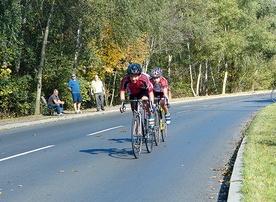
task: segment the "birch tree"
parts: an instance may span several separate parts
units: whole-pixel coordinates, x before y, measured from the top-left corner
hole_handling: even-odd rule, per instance
[[[40,66],[39,64],[37,79],[37,89],[36,98],[35,111],[35,115],[41,114],[40,113],[40,106],[42,83],[43,70],[45,63],[45,58],[47,43],[48,38],[49,34],[50,25],[52,16],[54,9],[54,5],[55,1],[53,0],[52,0],[51,5],[51,9],[50,9],[48,18],[44,33],[42,46],[41,51]]]

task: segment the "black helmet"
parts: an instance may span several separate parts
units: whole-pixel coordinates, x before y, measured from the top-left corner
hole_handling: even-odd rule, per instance
[[[151,72],[150,76],[154,78],[156,78],[162,76],[162,69],[159,67],[154,67],[151,71]]]
[[[129,65],[127,71],[128,74],[136,75],[140,75],[142,73],[142,69],[140,65],[136,63],[133,63]]]

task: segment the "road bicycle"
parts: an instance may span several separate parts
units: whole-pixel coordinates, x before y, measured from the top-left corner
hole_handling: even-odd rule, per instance
[[[276,89],[273,89],[271,92],[271,98],[273,102],[276,102]]]
[[[130,102],[137,103],[137,110],[133,110],[133,115],[131,127],[131,138],[133,153],[135,158],[138,159],[140,156],[142,149],[142,145],[144,141],[145,143],[147,152],[150,153],[152,152],[154,137],[155,129],[149,126],[149,121],[148,116],[146,110],[144,106],[144,102],[148,102],[150,103],[150,107],[152,110],[152,106],[150,101],[148,100],[127,100]],[[126,109],[126,108],[123,101],[120,109]]]
[[[167,134],[168,126],[166,122],[165,115],[165,113],[163,109],[159,104],[160,100],[165,100],[168,107],[169,105],[166,98],[155,98],[155,105],[156,103],[155,110],[156,108],[155,113],[156,124],[155,126],[157,127],[155,135],[155,141],[156,145],[159,145],[160,143],[160,135],[161,133],[162,141],[165,142],[167,138]]]

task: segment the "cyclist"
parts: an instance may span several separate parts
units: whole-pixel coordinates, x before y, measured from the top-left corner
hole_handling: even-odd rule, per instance
[[[154,92],[154,96],[157,98],[166,98],[160,100],[160,105],[163,109],[165,113],[165,117],[167,125],[168,123],[169,125],[171,121],[171,117],[168,108],[168,104],[166,104],[165,100],[167,100],[168,102],[168,96],[169,92],[168,87],[168,83],[166,79],[162,76],[162,69],[159,67],[154,67],[151,71],[150,77],[151,76],[150,80],[153,85]]]
[[[128,90],[130,100],[136,100],[140,99],[145,100],[149,100],[153,105],[154,101],[153,86],[149,79],[149,78],[146,74],[142,73],[142,69],[140,65],[136,63],[133,63],[128,66],[127,73],[127,75],[126,75],[122,78],[120,90],[120,98],[122,102],[122,106],[124,106],[125,96],[125,91]],[[148,114],[149,118],[149,126],[152,127],[154,126],[154,122],[153,107],[151,104],[151,108],[148,102],[145,102],[144,105]],[[130,102],[132,111],[136,110],[138,105],[137,106],[137,102]],[[125,111],[125,107],[121,107],[120,110],[122,113]]]

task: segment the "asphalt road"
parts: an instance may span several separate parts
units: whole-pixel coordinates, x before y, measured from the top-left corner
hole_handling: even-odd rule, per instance
[[[189,102],[176,102],[172,104],[170,109],[172,120],[168,130],[169,136],[166,142],[161,142],[160,146],[154,146],[152,154],[148,154],[144,146],[140,159],[135,159],[132,153],[130,139],[130,132],[131,114],[130,109],[124,114],[117,112],[100,112],[95,115],[68,120],[59,121],[1,131],[0,136],[0,201],[10,202],[45,201],[118,201],[122,202],[135,201],[175,201],[194,202],[219,201],[219,194],[223,177],[221,173],[232,156],[243,131],[254,115],[262,108],[270,104],[269,94],[252,94],[239,96]]]

